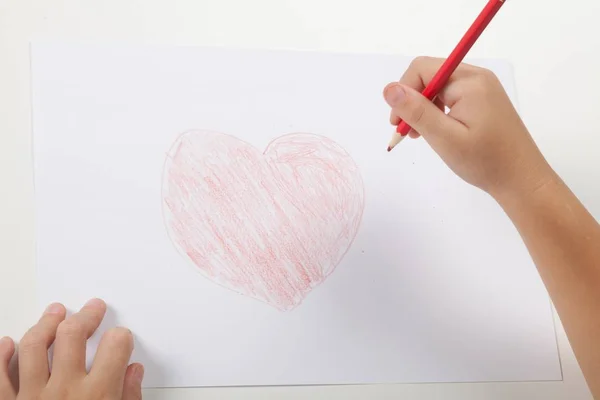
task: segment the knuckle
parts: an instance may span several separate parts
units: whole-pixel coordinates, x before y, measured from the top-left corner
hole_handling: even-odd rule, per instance
[[[105,340],[110,344],[115,346],[124,347],[128,347],[132,345],[133,341],[133,336],[130,330],[122,327],[117,327],[109,330],[105,332],[104,336],[104,340]]]
[[[424,56],[418,56],[412,60],[410,64],[409,69],[420,69],[425,65],[426,65],[431,62],[432,62],[433,58],[432,57]]]
[[[475,74],[475,79],[481,89],[487,90],[491,87],[497,82],[497,78],[495,74],[491,70],[480,68],[477,74]]]
[[[45,346],[48,340],[48,335],[36,326],[30,329],[23,337],[19,345],[20,351],[25,352],[38,348],[42,346]]]
[[[67,319],[59,324],[57,331],[57,335],[60,336],[72,337],[75,336],[81,336],[83,333],[83,326],[77,321],[73,319]]]
[[[466,76],[468,73],[469,75],[473,75],[479,73],[480,71],[484,69],[484,68],[471,64],[462,62],[457,69],[457,71],[464,71]]]
[[[492,92],[492,86],[489,77],[485,74],[477,74],[471,79],[470,83],[465,87],[465,91],[467,94],[476,96],[479,98],[485,98],[488,94]]]
[[[489,69],[485,68],[481,68],[480,73],[481,71],[481,75],[487,80],[489,80],[491,81],[496,79],[496,76],[494,72]]]

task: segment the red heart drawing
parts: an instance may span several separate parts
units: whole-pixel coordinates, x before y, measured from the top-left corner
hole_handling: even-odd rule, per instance
[[[302,302],[311,290],[322,282],[333,272],[348,250],[358,231],[364,208],[364,187],[357,165],[345,150],[332,140],[318,135],[298,133],[281,136],[270,143],[262,154],[251,145],[234,137],[216,132],[198,130],[187,132],[179,136],[169,151],[164,168],[162,197],[165,222],[170,238],[181,253],[188,257],[205,277],[227,288],[267,303],[283,311],[292,309]]]

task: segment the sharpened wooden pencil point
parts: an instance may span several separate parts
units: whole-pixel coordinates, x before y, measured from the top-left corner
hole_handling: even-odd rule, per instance
[[[406,137],[396,132],[394,132],[392,136],[392,138],[388,144],[388,146],[387,151],[390,152]]]

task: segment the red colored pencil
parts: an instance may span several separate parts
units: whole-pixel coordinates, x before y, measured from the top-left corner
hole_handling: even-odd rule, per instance
[[[451,76],[462,62],[469,51],[503,5],[506,0],[489,0],[488,3],[453,51],[421,94],[432,102],[446,84]],[[407,123],[401,120],[389,144],[387,151],[390,151],[410,132],[411,128]]]

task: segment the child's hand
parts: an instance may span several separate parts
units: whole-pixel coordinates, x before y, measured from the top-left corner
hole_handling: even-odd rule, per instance
[[[536,146],[496,76],[488,70],[468,65],[461,65],[452,76],[444,90],[440,93],[434,105],[420,94],[442,65],[443,60],[431,58],[416,58],[399,82],[389,84],[384,91],[384,97],[392,108],[391,123],[397,125],[402,118],[414,129],[409,135],[414,138],[422,135],[431,146],[454,172],[466,181],[487,191],[493,195],[528,192],[543,184],[552,175],[551,170]],[[452,111],[446,116],[442,106],[446,106]]]
[[[13,387],[9,378],[8,366],[15,349],[13,341],[9,338],[0,339],[0,399],[5,400],[96,400],[141,400],[141,384],[143,377],[143,366],[139,364],[128,365],[133,348],[133,338],[131,332],[124,328],[113,328],[103,335],[90,372],[86,373],[86,342],[99,326],[106,311],[106,304],[101,300],[95,299],[90,301],[77,313],[66,319],[66,309],[60,304],[53,304],[49,306],[37,324],[28,331],[20,342],[18,351],[19,379],[19,388]],[[54,343],[52,372],[49,372],[48,349]]]

